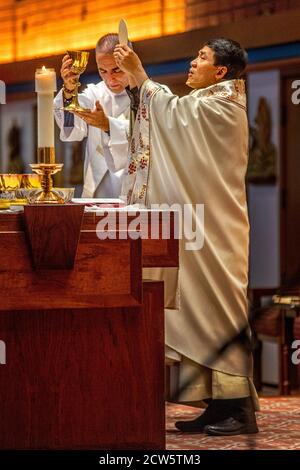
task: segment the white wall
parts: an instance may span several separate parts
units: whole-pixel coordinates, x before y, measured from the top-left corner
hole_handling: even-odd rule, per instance
[[[279,184],[274,185],[248,185],[248,201],[250,224],[250,261],[249,284],[251,288],[272,288],[280,285],[280,200]],[[248,114],[250,126],[255,126],[255,120],[259,98],[263,96],[266,98],[271,110],[272,120],[272,134],[271,139],[277,150],[277,172],[279,176],[280,164],[280,74],[278,70],[248,73]],[[278,384],[278,347],[275,343],[263,342],[262,359],[262,383]]]
[[[26,164],[32,163],[36,161],[34,138],[34,108],[35,101],[28,100],[24,101],[19,101],[1,105],[0,110],[0,122],[1,126],[0,129],[0,172],[7,172],[7,167],[9,151],[8,142],[7,144],[8,133],[14,120],[21,129],[21,154],[23,162]],[[31,172],[31,170],[27,164],[25,170],[27,172]]]
[[[279,209],[280,197],[278,184],[274,185],[260,185],[248,184],[248,200],[250,224],[250,279],[249,284],[251,288],[275,287],[279,286],[280,280],[280,257],[279,246],[280,242],[279,219]],[[277,161],[278,169],[277,174],[279,174],[280,126],[280,75],[278,70],[263,72],[254,72],[248,74],[248,110],[249,122],[251,126],[255,126],[255,120],[259,98],[263,96],[266,98],[271,109],[272,119],[272,141],[277,148]]]

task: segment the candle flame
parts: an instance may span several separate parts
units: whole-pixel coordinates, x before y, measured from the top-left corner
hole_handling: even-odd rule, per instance
[[[42,66],[42,70],[43,72],[46,71],[46,67],[44,66]]]

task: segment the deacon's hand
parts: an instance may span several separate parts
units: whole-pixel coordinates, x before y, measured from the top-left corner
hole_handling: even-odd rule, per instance
[[[94,110],[89,112],[74,112],[74,114],[78,116],[82,119],[89,125],[99,128],[104,131],[108,132],[109,130],[109,121],[101,105],[100,105],[99,101],[96,101]]]
[[[72,63],[73,62],[69,55],[68,54],[63,57],[62,61],[61,74],[62,80],[63,78],[65,88],[70,91],[74,91],[76,87],[75,85],[79,78],[79,75],[78,75],[71,71]]]

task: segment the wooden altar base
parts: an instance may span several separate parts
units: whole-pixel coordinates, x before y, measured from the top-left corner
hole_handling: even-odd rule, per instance
[[[21,311],[0,311],[0,337],[6,344],[6,364],[0,367],[0,388],[1,392],[0,413],[1,428],[0,435],[0,449],[163,449],[165,445],[164,400],[164,360],[163,282],[143,282],[143,307],[118,308]]]

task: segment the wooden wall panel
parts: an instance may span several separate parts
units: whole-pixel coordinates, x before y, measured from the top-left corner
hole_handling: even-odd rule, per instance
[[[195,0],[186,0],[186,30],[218,25],[225,24],[229,22],[234,22],[246,18],[264,15],[268,15],[276,13],[300,6],[300,1],[295,1],[293,5],[287,0],[205,0],[201,1]]]
[[[100,37],[109,32],[117,32],[119,20],[123,17],[127,20],[130,32],[130,38],[134,40],[152,37],[184,31],[184,0],[130,0],[102,2],[97,0],[75,0],[71,2],[67,0],[24,0],[20,2],[12,1],[1,2],[0,10],[1,16],[0,45],[0,62],[8,62],[60,53],[68,49],[88,49],[93,48]]]
[[[40,57],[48,57],[54,54],[64,53],[66,48],[93,49],[99,37],[111,31],[117,31],[119,19],[125,17],[128,24],[131,40],[138,41],[148,38],[156,38],[201,28],[215,27],[250,18],[271,16],[300,7],[300,0],[144,0],[140,1],[136,0],[111,1],[106,3],[95,0],[75,0],[71,3],[66,0],[24,0],[20,2],[5,0],[0,5],[1,22],[0,39],[0,63],[4,63]]]

